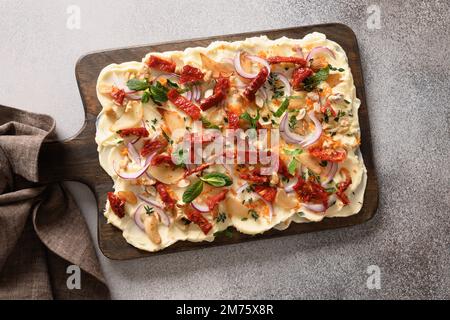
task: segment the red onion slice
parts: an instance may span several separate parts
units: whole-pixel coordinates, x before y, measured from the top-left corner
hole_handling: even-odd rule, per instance
[[[193,96],[192,89],[188,91],[185,93],[185,98],[191,101],[193,100]]]
[[[142,217],[142,209],[144,209],[146,205],[142,204],[135,210],[134,216],[134,220],[136,224],[140,229],[144,231],[145,229],[144,222],[143,224]],[[169,226],[171,221],[167,214],[161,209],[155,206],[152,206],[154,214],[158,215],[160,220],[165,226]]]
[[[126,82],[124,79],[118,77],[116,73],[113,73],[112,76],[113,84],[119,89],[123,89],[126,94],[132,93],[136,92],[132,90],[127,87]]]
[[[269,221],[271,221],[273,217],[274,213],[273,207],[271,203],[266,200],[258,194],[255,192],[253,192],[250,194],[258,199],[262,200],[268,208],[269,210]]]
[[[144,231],[145,228],[142,220],[141,211],[144,206],[143,204],[142,204],[138,206],[134,213],[134,220],[136,224],[140,229]]]
[[[201,204],[197,202],[193,201],[192,203],[191,201],[191,205],[197,210],[203,213],[209,212],[210,211],[209,207],[205,204]]]
[[[333,57],[335,59],[336,57],[333,51],[330,49],[326,47],[322,46],[320,46],[313,48],[308,54],[305,61],[309,62],[311,58],[313,58],[314,55],[318,53],[326,53]]]
[[[194,101],[196,102],[200,101],[201,97],[201,90],[199,86],[197,85],[193,87],[194,91],[193,96]]]
[[[294,177],[288,180],[290,181],[284,186],[284,191],[285,189],[286,193],[290,193],[294,191],[294,189],[293,187],[297,184],[298,180],[298,177]]]
[[[159,81],[159,83],[161,79],[173,79],[178,80],[180,76],[178,74],[172,73],[164,73],[160,75],[155,79],[155,81]]]
[[[314,132],[305,139],[302,144],[303,147],[306,147],[316,142],[320,137],[323,131],[322,126],[320,122],[316,117],[313,110],[311,110],[308,114],[309,117],[313,122],[315,126]]]
[[[301,47],[295,47],[294,50],[297,54],[299,57],[304,58],[304,55]]]
[[[139,154],[135,148],[133,143],[132,142],[128,142],[127,147],[128,151],[128,155],[129,155],[131,160],[137,164],[141,165],[142,166],[141,158]]]
[[[133,145],[135,145],[141,138],[142,137],[137,137],[131,141],[129,142]]]
[[[237,73],[242,77],[249,79],[255,78],[257,74],[258,73],[247,73],[243,68],[241,64],[241,56],[242,52],[240,50],[235,56],[233,62]]]
[[[158,208],[162,209],[164,208],[164,204],[161,203],[154,199],[147,198],[141,195],[137,195],[137,196],[141,201],[146,202],[146,203]]]
[[[296,144],[300,144],[304,142],[305,141],[305,137],[291,131],[289,126],[288,117],[288,112],[285,112],[285,113],[280,123],[280,128],[281,134],[285,141],[289,143]]]
[[[278,78],[283,84],[284,88],[284,95],[285,97],[289,97],[291,94],[291,85],[289,81],[286,76],[280,73],[275,73],[275,74]]]
[[[238,188],[236,192],[238,193],[236,194],[239,194],[243,192],[247,187],[248,189],[249,184],[246,182]]]
[[[171,222],[169,217],[162,209],[155,207],[154,208],[155,212],[157,213],[161,221],[165,226],[169,226]]]
[[[152,159],[155,154],[155,152],[153,155],[147,158],[143,167],[137,171],[136,172],[128,173],[118,173],[120,172],[116,169],[115,162],[114,160],[113,162],[113,168],[115,172],[120,178],[128,180],[131,179],[136,179],[143,175],[146,171],[150,165]]]
[[[231,58],[222,58],[221,61],[223,63],[233,64],[232,65],[234,64],[234,60]]]
[[[322,204],[303,203],[302,203],[301,205],[307,209],[308,209],[315,212],[325,212],[326,209],[324,205]]]
[[[334,178],[334,177],[337,172],[338,168],[338,164],[335,162],[328,161],[327,166],[326,177],[327,177],[325,181],[320,184],[324,187]]]
[[[242,77],[244,78],[251,79],[255,78],[257,76],[258,72],[253,73],[249,73],[244,70],[241,64],[241,56],[242,52],[240,50],[235,56],[233,62],[235,68],[237,73]],[[267,69],[270,73],[271,67],[270,69],[270,64],[264,59],[257,56],[251,55],[247,55],[246,58],[247,58],[262,65],[267,68]]]
[[[142,95],[136,93],[136,91],[132,91],[132,92],[126,94],[126,97],[131,100],[141,100],[142,96]]]
[[[260,94],[263,100],[266,101],[268,100],[268,95],[266,89],[264,87],[260,87],[262,88],[258,89],[258,92],[260,92]]]
[[[252,55],[248,55],[247,58],[253,61],[258,63],[267,68],[267,69],[270,74],[271,69],[270,64],[264,59],[258,56]]]

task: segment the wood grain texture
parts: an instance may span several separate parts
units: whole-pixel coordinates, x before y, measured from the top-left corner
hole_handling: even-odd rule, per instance
[[[104,255],[111,259],[122,260],[220,245],[240,243],[246,241],[345,227],[356,225],[369,220],[374,216],[378,203],[378,185],[373,162],[370,130],[359,51],[356,36],[350,28],[341,24],[326,24],[310,26],[228,35],[126,48],[91,53],[80,58],[76,65],[76,76],[86,115],[84,126],[77,135],[64,141],[43,144],[40,160],[41,166],[40,171],[41,181],[45,182],[65,180],[73,180],[82,182],[88,185],[95,195],[98,208],[98,236],[99,246]],[[96,96],[96,82],[101,69],[109,64],[130,61],[141,61],[146,53],[153,51],[183,50],[188,47],[205,46],[216,40],[235,41],[254,36],[265,35],[272,39],[284,36],[291,38],[301,38],[314,31],[323,33],[330,39],[340,44],[347,54],[354,80],[358,97],[361,101],[359,112],[362,145],[361,150],[368,173],[368,179],[363,206],[359,214],[344,218],[330,218],[318,223],[297,224],[293,223],[285,231],[271,230],[261,235],[251,236],[234,231],[233,238],[219,237],[213,242],[179,242],[159,252],[151,253],[137,249],[127,243],[122,236],[122,231],[106,223],[103,213],[107,192],[112,190],[112,180],[99,165],[97,147],[95,140],[95,118],[102,108]]]

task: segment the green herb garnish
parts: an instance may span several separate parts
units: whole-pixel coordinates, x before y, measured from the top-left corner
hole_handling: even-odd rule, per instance
[[[257,110],[257,115],[253,119],[251,116],[248,112],[244,112],[244,113],[240,115],[240,118],[248,122],[249,122],[250,126],[255,129],[257,128],[257,123],[260,117],[259,110]]]
[[[295,115],[292,115],[289,119],[289,124],[288,124],[290,129],[294,129],[297,123],[297,120]]]
[[[297,167],[297,160],[294,158],[289,162],[288,167],[288,172],[292,175],[294,175]]]
[[[174,82],[169,79],[167,79],[167,83],[169,87],[175,88],[179,88],[178,84]]]
[[[277,99],[283,96],[284,96],[284,85],[278,85],[277,87],[278,76],[277,74],[271,73],[270,74],[268,80],[269,85],[272,87],[273,94],[272,99]]]
[[[289,98],[285,98],[281,105],[280,106],[274,114],[275,117],[281,117],[287,109],[289,105]]]
[[[200,195],[203,189],[203,181],[201,180],[197,180],[196,182],[192,184],[188,187],[187,188],[183,194],[182,199],[184,203],[190,203],[196,198]]]
[[[330,63],[329,66],[330,70],[335,71],[344,72],[345,70],[346,69],[333,67]]]
[[[205,182],[213,186],[218,187],[229,186],[233,183],[231,178],[225,174],[213,172],[214,173],[209,173],[202,176],[200,179]]]
[[[217,217],[216,220],[218,223],[222,223],[226,221],[225,220],[227,219],[227,217],[226,213],[222,212],[220,212]]]
[[[288,155],[294,156],[299,155],[303,153],[303,149],[294,149],[292,150],[288,149],[284,149],[284,152]]]
[[[255,211],[256,210],[250,209],[248,212],[255,221],[259,218],[259,214]]]
[[[135,79],[136,78],[128,80],[126,84],[129,89],[135,91],[140,91],[148,89],[150,86],[150,85],[146,79],[143,80]]]
[[[227,228],[227,229],[220,231],[218,231],[213,234],[215,237],[223,235],[229,238],[232,238],[233,234],[232,228],[230,227]]]
[[[324,160],[325,161],[321,161],[319,164],[320,166],[325,167],[327,166],[328,162]]]
[[[141,102],[144,103],[148,103],[151,97],[150,91],[147,89],[146,89],[143,94],[141,98]]]
[[[212,124],[209,120],[204,117],[201,117],[200,120],[201,120],[204,127],[208,129],[218,129],[220,128],[216,125]]]
[[[162,130],[162,134],[166,140],[167,140],[169,144],[173,144],[173,141],[167,134],[164,130]]]
[[[146,212],[144,212],[148,215],[150,215],[154,213],[154,208],[147,205],[145,205],[144,208]]]
[[[304,83],[304,89],[307,91],[312,91],[319,84],[323,81],[326,81],[328,77],[330,68],[329,65],[326,67],[321,69],[313,75],[305,79],[303,83]]]

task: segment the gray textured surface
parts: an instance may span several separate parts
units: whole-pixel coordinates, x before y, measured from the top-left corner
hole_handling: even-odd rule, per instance
[[[376,165],[380,188],[380,205],[375,218],[366,224],[352,228],[168,255],[126,262],[115,262],[100,258],[114,298],[432,298],[450,298],[450,218],[450,131],[449,127],[450,73],[450,7],[448,1],[412,1],[409,5],[394,4],[389,1],[316,1],[215,1],[108,1],[103,3],[84,0],[59,1],[0,1],[0,103],[49,114],[56,118],[60,135],[67,137],[75,133],[82,125],[82,107],[74,77],[74,65],[79,56],[91,50],[172,40],[329,22],[343,22],[355,30],[360,46],[365,78]],[[70,183],[95,238],[96,223],[94,199],[86,187],[76,183]],[[66,8],[70,3],[81,7],[81,30],[66,29]],[[381,10],[381,30],[369,30],[366,24],[367,9],[370,4],[378,5]],[[367,267],[374,264],[381,268],[381,290],[369,290],[366,285]]]

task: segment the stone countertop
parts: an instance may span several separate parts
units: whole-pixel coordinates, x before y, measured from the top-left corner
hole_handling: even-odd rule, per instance
[[[448,1],[411,1],[407,6],[391,1],[256,1],[227,0],[219,1],[130,1],[125,5],[123,1],[111,0],[106,3],[78,0],[41,1],[38,7],[33,0],[21,1],[0,1],[0,41],[0,103],[51,115],[57,120],[59,136],[67,137],[77,133],[83,121],[82,106],[74,76],[74,66],[79,56],[93,50],[209,36],[332,22],[345,23],[354,30],[358,38],[364,72],[374,151],[374,158],[379,181],[380,197],[378,212],[372,221],[355,227],[160,256],[125,262],[111,261],[99,255],[114,298],[183,298],[187,299],[280,298],[450,298],[450,179],[450,115],[448,103],[450,99],[450,6]],[[86,187],[77,183],[68,183],[89,223],[92,234],[96,239],[96,217],[94,197]],[[378,266],[380,273],[380,290],[367,287],[370,266]],[[69,17],[80,8],[80,29],[71,29],[74,21]]]

